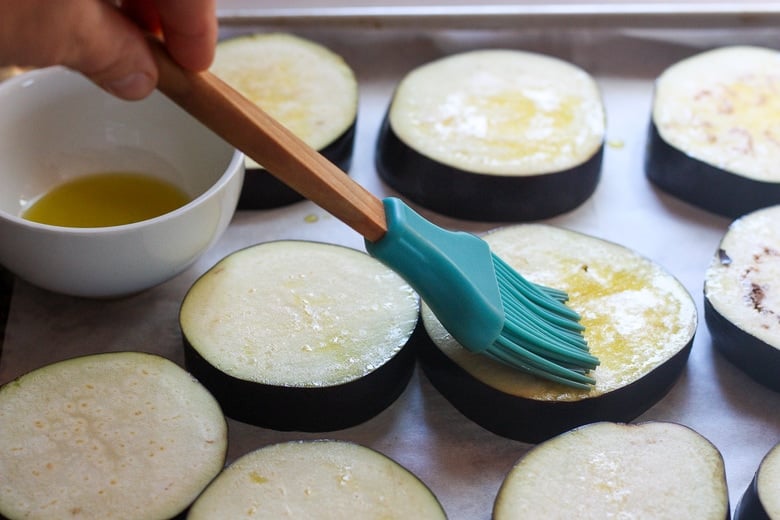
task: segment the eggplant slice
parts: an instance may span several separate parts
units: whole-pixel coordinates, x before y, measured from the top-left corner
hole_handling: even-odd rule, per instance
[[[218,45],[211,71],[278,120],[304,141],[346,172],[351,166],[358,106],[358,85],[353,71],[342,57],[319,43],[286,33],[269,33],[245,35],[221,41]],[[245,179],[239,202],[239,209],[264,209],[278,207],[302,200],[302,196],[277,179],[253,160],[247,159]]]
[[[280,241],[261,244],[233,253],[215,265],[194,284],[185,297],[180,310],[180,323],[184,341],[186,366],[214,393],[228,416],[244,422],[280,430],[325,431],[345,428],[369,419],[391,404],[406,387],[414,367],[415,357],[413,336],[419,316],[419,300],[415,292],[396,274],[363,252],[337,245],[300,241]]]
[[[399,83],[386,113],[377,142],[376,167],[382,179],[403,195],[423,206],[449,216],[484,221],[533,220],[551,217],[573,209],[590,197],[600,178],[606,119],[600,92],[593,78],[585,71],[567,62],[548,56],[521,51],[496,49],[471,51],[443,58],[412,70]]]
[[[204,492],[189,511],[188,520],[220,520],[228,518],[278,519],[283,518],[342,519],[397,519],[442,520],[447,517],[437,498],[420,479],[391,459],[372,449],[350,442],[330,440],[294,441],[270,445],[243,456],[230,465]]]
[[[645,163],[646,176],[658,187],[681,200],[721,216],[736,218],[748,212],[780,202],[780,172],[777,167],[780,162],[780,97],[777,93],[777,84],[780,79],[780,53],[776,50],[747,46],[730,46],[701,53],[676,63],[664,71],[656,81]]]
[[[577,426],[596,421],[628,422],[647,410],[669,391],[685,367],[693,341],[698,319],[694,301],[685,288],[663,268],[627,248],[583,234],[544,224],[518,224],[489,233],[484,237],[493,251],[533,282],[567,291],[569,298],[568,305],[581,314],[585,337],[592,353],[602,362],[590,375],[597,381],[590,390],[574,389],[520,372],[483,356],[468,352],[451,337],[425,305],[422,310],[423,323],[430,340],[420,344],[422,367],[434,386],[462,413],[486,429],[502,436],[526,442],[539,442]]]
[[[735,511],[734,520],[780,520],[780,444],[777,444],[769,451],[760,464],[753,479],[740,500]]]
[[[717,448],[708,440],[688,427],[673,423],[649,422],[632,425],[604,422],[586,425],[562,434],[531,449],[508,473],[496,498],[493,514],[493,520],[505,520],[522,518],[551,520],[576,518],[581,519],[631,518],[725,520],[730,516],[728,493],[723,459]]]
[[[732,222],[724,236],[706,272],[704,287],[705,305],[705,319],[712,337],[713,346],[735,365],[757,381],[770,388],[780,392],[780,282],[780,205],[755,211]]]
[[[89,355],[58,362],[35,370],[4,385],[0,391],[0,516],[11,520],[30,519],[98,518],[163,520],[174,517],[186,509],[224,466],[227,447],[227,424],[216,400],[193,377],[171,361],[156,355],[130,352]]]

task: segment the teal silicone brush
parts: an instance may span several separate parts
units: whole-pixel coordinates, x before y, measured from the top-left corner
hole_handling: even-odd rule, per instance
[[[381,201],[251,102],[211,73],[194,73],[183,70],[172,62],[158,44],[152,43],[160,70],[159,90],[217,134],[260,164],[282,181],[344,222],[364,237],[367,251],[402,276],[420,295],[450,334],[465,348],[487,355],[513,367],[575,387],[587,388],[595,381],[586,373],[598,365],[598,360],[588,352],[577,313],[565,305],[566,293],[531,283],[491,252],[487,243],[472,234],[447,231],[426,220],[395,197]]]

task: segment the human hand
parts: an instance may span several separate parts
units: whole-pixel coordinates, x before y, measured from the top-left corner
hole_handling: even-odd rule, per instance
[[[121,8],[104,0],[0,0],[0,65],[10,65],[40,67],[55,65],[63,65],[82,73],[101,87],[121,98],[132,100],[144,98],[156,87],[158,72],[146,40],[146,34],[151,30],[159,33],[172,57],[183,67],[192,70],[204,70],[211,64],[217,39],[216,0],[120,0]]]

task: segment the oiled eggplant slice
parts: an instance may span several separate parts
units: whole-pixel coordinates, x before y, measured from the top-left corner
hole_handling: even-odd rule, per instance
[[[446,519],[443,508],[434,494],[419,478],[390,458],[370,448],[349,442],[330,440],[294,441],[270,445],[244,455],[229,466],[204,492],[193,505],[188,514],[188,520],[218,520],[229,518],[277,519],[282,518],[350,518],[373,519],[386,518],[432,520]]]
[[[733,218],[780,201],[780,173],[776,167],[780,162],[780,126],[775,115],[780,109],[780,98],[775,91],[780,72],[780,54],[776,50],[747,46],[729,46],[701,53],[676,63],[664,71],[656,80],[645,165],[646,176],[662,190],[684,201],[719,215]]]
[[[717,448],[708,440],[688,427],[667,422],[649,422],[632,425],[609,422],[599,422],[571,430],[534,447],[510,470],[499,491],[494,505],[493,520],[505,520],[521,518],[541,519],[672,518],[686,518],[704,520],[724,520],[731,517],[723,459]]]
[[[415,292],[397,275],[363,252],[337,245],[299,241],[276,241],[255,246],[230,254],[197,280],[184,298],[179,316],[184,339],[186,366],[216,395],[227,415],[244,422],[281,430],[324,431],[346,428],[369,419],[391,404],[406,387],[414,367],[415,354],[411,338],[418,322],[419,301]]]
[[[592,353],[602,362],[590,375],[597,381],[590,390],[574,389],[520,372],[480,355],[469,353],[450,336],[427,307],[423,306],[423,322],[430,341],[420,343],[422,366],[432,383],[463,414],[490,431],[506,437],[527,442],[539,442],[577,426],[596,421],[626,422],[634,419],[653,405],[669,391],[686,365],[697,324],[696,305],[685,288],[662,267],[622,246],[583,234],[544,224],[519,224],[494,231],[484,237],[494,252],[532,281],[568,291],[568,305],[581,314],[585,337]]]
[[[186,509],[224,466],[227,446],[227,428],[225,419],[216,401],[202,385],[176,364],[160,356],[131,352],[89,355],[58,362],[35,370],[0,387],[0,515],[11,520],[26,518],[113,518],[162,520],[174,517]]]
[[[221,41],[218,45],[211,71],[261,107],[299,137],[346,172],[351,166],[358,105],[358,85],[353,71],[340,55],[314,41],[287,33],[266,33],[245,35]],[[239,201],[239,209],[261,209],[278,207],[302,200],[302,196],[277,179],[253,160],[247,159],[245,180]]]
[[[724,236],[706,271],[704,287],[705,305],[705,319],[712,337],[713,346],[735,365],[757,381],[780,392],[780,286],[780,206],[772,206],[746,215],[732,222]]]
[[[439,59],[411,71],[399,83],[387,111],[377,142],[376,166],[382,179],[406,197],[432,210],[455,217],[487,221],[534,220],[553,216],[577,207],[593,193],[600,177],[605,131],[605,112],[597,85],[587,72],[569,63],[549,56],[514,50],[493,49],[467,52]]]
[[[767,454],[762,461],[753,479],[740,500],[735,511],[735,520],[780,520],[780,444],[776,444]]]

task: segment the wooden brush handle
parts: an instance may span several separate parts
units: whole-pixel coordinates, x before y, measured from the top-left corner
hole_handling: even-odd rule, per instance
[[[151,45],[159,70],[158,90],[229,143],[259,163],[270,173],[344,222],[368,240],[374,242],[383,237],[387,230],[383,203],[319,153],[309,146],[252,102],[210,72],[195,73],[183,69],[172,60],[159,42],[151,41]]]

